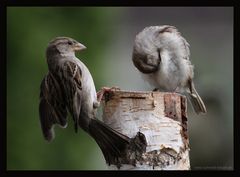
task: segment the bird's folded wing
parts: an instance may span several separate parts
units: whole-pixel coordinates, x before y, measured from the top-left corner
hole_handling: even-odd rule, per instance
[[[44,78],[42,81],[40,91],[40,102],[39,106],[40,120],[43,134],[45,139],[49,141],[51,141],[54,137],[53,125],[56,124],[60,125],[60,126],[65,128],[67,125],[67,108],[65,102],[64,104],[64,99],[62,90],[60,85],[52,73],[48,73]]]
[[[79,123],[79,118],[81,110],[82,94],[82,72],[80,67],[75,63],[71,61],[65,61],[62,66],[61,69],[61,74],[62,80],[64,87],[67,104],[67,106],[73,118],[75,126],[75,131],[77,132],[78,127]]]

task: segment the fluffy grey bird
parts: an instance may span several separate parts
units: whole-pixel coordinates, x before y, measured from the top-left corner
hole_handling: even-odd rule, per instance
[[[130,139],[126,136],[114,130],[96,118],[96,110],[99,105],[99,102],[92,77],[88,69],[75,55],[75,51],[80,51],[86,48],[85,46],[73,39],[66,37],[57,37],[49,43],[46,52],[47,61],[49,70],[47,75],[44,78],[41,84],[40,101],[39,109],[41,126],[44,137],[46,140],[51,141],[54,137],[54,125],[56,124],[64,128],[67,126],[67,114],[70,113],[74,121],[75,129],[76,133],[79,126],[93,137],[100,147],[107,162],[110,163],[114,159],[119,157],[129,143]]]
[[[194,109],[197,114],[202,113],[206,113],[206,108],[202,100],[196,90],[194,86],[193,79],[194,74],[193,70],[193,66],[189,59],[190,54],[188,42],[184,39],[178,31],[176,27],[167,25],[161,26],[152,26],[144,28],[141,32],[137,34],[134,45],[133,49],[132,60],[137,69],[141,72],[143,79],[147,81],[158,90],[165,91],[185,93],[189,99]]]

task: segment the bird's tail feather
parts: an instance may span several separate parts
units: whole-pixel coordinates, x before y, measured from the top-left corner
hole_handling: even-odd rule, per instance
[[[121,157],[125,151],[130,142],[130,138],[114,130],[99,120],[97,119],[91,119],[91,121],[89,125],[89,133],[95,140],[101,149],[106,161],[109,165],[114,162],[115,162],[116,158]]]
[[[189,91],[187,95],[187,96],[194,110],[197,114],[202,113],[204,113],[204,115],[207,111],[205,106],[204,103],[201,98],[198,94],[194,86],[192,84],[191,94]]]

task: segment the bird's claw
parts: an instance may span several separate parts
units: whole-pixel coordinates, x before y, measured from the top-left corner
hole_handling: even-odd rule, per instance
[[[160,89],[156,88],[154,88],[153,91],[154,92],[160,91]]]
[[[97,92],[97,100],[100,102],[105,98],[103,97],[105,93],[108,93],[114,91],[120,90],[120,88],[115,86],[113,87],[102,87],[100,91]]]

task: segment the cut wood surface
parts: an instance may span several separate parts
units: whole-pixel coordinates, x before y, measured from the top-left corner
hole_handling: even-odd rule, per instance
[[[186,104],[186,100],[185,96],[176,93],[162,92],[137,92],[117,90],[114,90],[104,95],[105,100],[103,102],[103,121],[112,128],[131,138],[135,138],[136,143],[135,145],[136,149],[129,147],[131,149],[122,158],[122,162],[120,165],[112,164],[108,167],[109,169],[132,170],[190,170],[189,153],[189,144],[187,128]],[[137,140],[139,140],[142,145],[138,145]],[[145,137],[136,136],[141,134]]]

